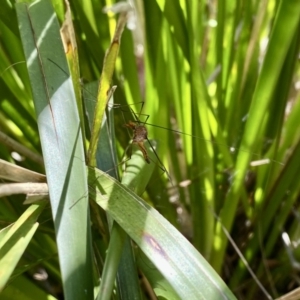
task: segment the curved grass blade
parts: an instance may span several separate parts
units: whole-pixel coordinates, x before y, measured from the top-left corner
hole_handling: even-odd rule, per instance
[[[137,260],[138,266],[141,271],[146,278],[146,280],[150,283],[154,293],[157,298],[159,298],[177,300],[181,299],[178,295],[174,290],[170,284],[163,276],[143,252],[139,249],[138,248],[137,256]]]
[[[129,189],[99,170],[95,170],[96,174],[101,177],[97,192],[91,192],[100,206],[108,212],[137,244],[162,274],[169,282],[180,297],[184,299],[236,299],[220,278],[206,261],[186,239],[167,221],[154,209],[147,204]]]

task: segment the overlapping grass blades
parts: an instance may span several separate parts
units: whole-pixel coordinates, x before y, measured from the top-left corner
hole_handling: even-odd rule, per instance
[[[203,1],[151,1],[136,2],[138,34],[124,31],[112,83],[118,87],[114,95],[115,102],[121,104],[145,101],[143,113],[150,115],[149,123],[179,130],[192,136],[175,134],[160,128],[147,127],[149,138],[157,140],[159,145],[158,154],[172,178],[172,185],[158,168],[143,197],[186,235],[189,239],[226,281],[239,299],[255,299],[262,296],[233,251],[214,216],[213,210],[231,234],[266,289],[276,297],[295,287],[294,270],[297,266],[298,250],[290,248],[299,238],[298,202],[299,188],[297,177],[299,170],[299,90],[296,83],[299,79],[299,5],[294,1],[220,1],[207,3]],[[71,203],[63,207],[61,223],[68,248],[58,242],[60,259],[65,261],[67,268],[61,263],[62,269],[79,268],[82,261],[75,259],[88,253],[88,225],[80,226],[88,221],[85,158],[83,148],[71,156],[72,149],[79,149],[78,144],[72,147],[79,126],[72,85],[65,62],[57,26],[50,44],[46,40],[54,27],[41,25],[34,32],[40,54],[41,60],[23,59],[15,9],[4,1],[0,14],[1,48],[0,53],[1,95],[0,127],[3,132],[32,151],[41,153],[39,135],[42,140],[44,154],[50,189],[59,191],[65,181],[59,177],[53,179],[55,173],[62,176],[67,169],[66,162],[75,163],[70,174],[80,192],[69,188],[65,199]],[[151,256],[149,261],[138,253],[138,264],[158,295],[170,299],[188,290],[181,287],[182,282],[193,291],[196,282],[189,278],[187,269],[174,259],[170,263],[181,275],[179,282],[159,270],[159,253],[187,253],[180,246],[173,248],[173,229],[153,220],[157,213],[151,208],[148,216],[142,213],[132,220],[122,218],[122,206],[104,206],[114,200],[102,199],[99,203],[114,215],[139,246]],[[92,232],[96,261],[93,275],[80,272],[74,277],[65,277],[66,271],[60,272],[56,251],[56,241],[49,209],[44,209],[40,219],[41,223],[20,262],[34,266],[38,260],[53,282],[58,283],[63,273],[64,293],[73,296],[83,285],[72,285],[85,276],[81,283],[87,287],[93,286],[97,296],[100,278],[108,278],[113,288],[115,283],[102,272],[109,235],[105,212],[92,202]],[[75,0],[70,3],[77,41],[80,70],[73,82],[79,88],[78,74],[84,83],[99,80],[105,53],[113,37],[117,16],[102,14],[101,9],[107,3],[92,0],[83,2]],[[4,227],[17,220],[25,209],[21,204],[21,197],[11,196],[0,201],[1,220]],[[122,121],[116,119],[116,147],[99,146],[99,156],[107,163],[107,156],[102,153],[115,151],[120,154],[124,152],[126,136],[123,132]],[[30,91],[30,86],[35,90],[34,99],[45,99],[36,103],[37,111],[48,111],[48,117],[38,119],[38,125],[48,129],[38,134]],[[16,163],[33,170],[43,173],[43,168],[28,157]],[[7,143],[0,147],[1,159],[16,162]],[[30,286],[23,274],[10,284],[8,291],[17,290],[20,284]],[[143,240],[133,231],[138,227],[141,233],[145,224],[154,233]],[[55,1],[55,9],[62,25],[64,13],[64,1]],[[39,67],[29,81],[24,60],[29,60],[30,73],[34,60]],[[148,208],[143,202],[127,193],[124,202]],[[205,281],[199,290],[220,281],[214,275],[212,281]],[[78,239],[79,247],[74,255],[70,241]],[[54,202],[53,211],[54,219],[61,209]],[[30,13],[46,2],[40,1],[29,9]],[[83,146],[89,143],[78,134],[78,143]],[[112,181],[110,186],[116,191],[123,188]],[[101,177],[89,185],[101,186]],[[138,179],[145,179],[136,165]],[[116,284],[120,287],[129,284],[121,280]],[[27,288],[22,291],[34,298]],[[291,245],[286,244],[286,236],[292,241]],[[29,269],[23,268],[12,277]],[[197,298],[204,295],[194,290]],[[56,103],[61,109],[57,116]],[[51,14],[50,20],[54,22],[55,15]],[[38,39],[42,28],[43,39]],[[61,255],[70,251],[70,257]],[[35,28],[34,22],[26,27]],[[191,272],[199,271],[197,265]],[[167,284],[162,274],[170,280]],[[31,40],[26,38],[27,48]],[[94,293],[89,291],[88,298]]]

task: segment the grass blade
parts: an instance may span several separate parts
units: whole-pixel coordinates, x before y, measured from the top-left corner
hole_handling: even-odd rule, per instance
[[[23,46],[26,58],[31,84],[37,117],[49,189],[52,211],[56,232],[56,236],[65,297],[71,299],[79,298],[84,299],[93,299],[93,294],[90,233],[87,197],[83,197],[71,210],[71,204],[82,195],[86,195],[87,187],[85,161],[82,138],[74,91],[70,75],[63,72],[48,60],[52,60],[64,70],[69,70],[59,33],[59,25],[52,7],[48,1],[38,1],[31,4],[21,3],[17,4],[17,10]]]

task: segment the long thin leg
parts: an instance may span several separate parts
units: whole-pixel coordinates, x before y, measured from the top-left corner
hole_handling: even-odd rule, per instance
[[[173,183],[169,173],[160,159],[156,151],[148,138],[147,137],[147,141],[149,144],[157,159],[160,165],[159,168],[167,174],[168,179],[173,187]]]

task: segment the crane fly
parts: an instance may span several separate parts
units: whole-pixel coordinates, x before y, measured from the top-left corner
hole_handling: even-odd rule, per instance
[[[147,136],[148,134],[146,127],[144,125],[140,125],[135,123],[131,121],[130,121],[127,123],[123,125],[126,126],[126,127],[132,129],[133,133],[132,144],[136,144],[138,146],[142,153],[145,160],[148,164],[150,164],[150,160],[146,149],[144,145],[144,141],[149,139],[148,138]]]
[[[132,140],[131,142],[125,151],[125,155],[128,148],[134,145],[138,145],[137,146],[141,152],[144,159],[147,164],[150,164],[152,159],[150,157],[146,148],[144,144],[147,141],[156,158],[159,163],[158,167],[166,174],[172,186],[173,185],[171,178],[167,170],[164,166],[157,153],[154,147],[148,138],[148,133],[146,128],[144,124],[149,119],[149,115],[139,113],[135,113],[131,108],[130,111],[133,115],[136,121],[129,121],[123,125],[127,128],[131,129],[133,133]],[[145,122],[141,122],[137,115],[146,115],[146,120]],[[117,108],[121,108],[123,106],[116,104],[111,107]],[[124,157],[118,165],[125,163]],[[74,203],[69,207],[71,208],[81,199],[79,199]],[[107,170],[106,169],[105,173],[110,173],[115,167],[113,169]],[[129,155],[129,159],[131,159],[131,150]],[[124,112],[123,110],[120,111]],[[143,108],[143,102],[142,105]]]
[[[145,125],[149,117],[149,115],[142,114],[141,112],[143,108],[144,104],[144,102],[142,102],[141,108],[139,113],[135,113],[130,107],[130,112],[131,112],[135,119],[135,121],[130,121],[124,124],[124,126],[132,130],[133,133],[131,145],[137,145],[141,152],[145,161],[149,164],[150,164],[150,158],[144,144],[147,141],[156,158],[158,162],[158,166],[167,176],[171,184],[173,185],[170,174],[169,173],[160,159],[154,147],[148,138],[148,133],[147,129]],[[143,122],[142,123],[138,116],[139,115],[147,116],[146,117],[145,121]],[[129,154],[129,160],[130,158],[131,154],[130,156]]]

